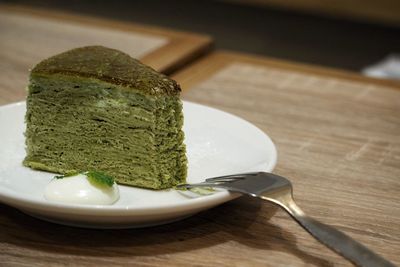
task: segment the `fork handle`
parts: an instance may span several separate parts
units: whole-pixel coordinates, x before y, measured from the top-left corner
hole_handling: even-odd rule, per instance
[[[291,215],[301,226],[315,238],[326,246],[355,264],[355,265],[365,267],[396,267],[396,266],[353,239],[335,228],[322,223],[306,215],[295,203],[293,199],[285,202],[275,202]]]

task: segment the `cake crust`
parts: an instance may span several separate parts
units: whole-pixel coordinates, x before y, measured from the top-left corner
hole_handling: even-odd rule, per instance
[[[102,46],[87,46],[85,47],[76,48],[54,56],[44,60],[35,66],[31,71],[31,76],[47,76],[56,74],[74,77],[92,78],[107,82],[115,85],[124,87],[128,90],[133,89],[137,90],[145,94],[154,95],[164,95],[177,96],[181,91],[180,87],[175,81],[147,66],[143,64],[139,61],[120,51]]]

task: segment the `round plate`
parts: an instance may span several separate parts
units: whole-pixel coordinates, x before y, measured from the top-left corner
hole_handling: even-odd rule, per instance
[[[96,228],[117,228],[140,227],[162,224],[183,218],[238,197],[238,194],[233,194],[226,191],[216,191],[213,195],[201,196],[193,196],[174,190],[155,191],[120,185],[120,200],[113,205],[82,205],[58,203],[47,201],[43,195],[45,187],[55,175],[51,173],[33,170],[22,165],[22,161],[25,155],[24,134],[24,115],[26,110],[25,101],[0,107],[0,138],[2,145],[0,152],[0,201],[32,215],[46,220],[68,225]],[[184,102],[184,120],[185,141],[187,148],[188,164],[188,183],[194,183],[203,181],[209,177],[252,171],[272,171],[276,163],[277,155],[275,147],[269,137],[255,126],[244,120],[222,111],[194,103]]]

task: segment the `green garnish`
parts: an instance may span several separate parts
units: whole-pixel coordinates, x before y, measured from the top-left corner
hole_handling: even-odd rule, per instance
[[[206,195],[210,195],[216,192],[215,191],[213,188],[209,187],[197,187],[186,189],[188,188],[180,187],[175,187],[176,190],[185,191],[189,191],[196,194],[204,196]]]
[[[88,171],[84,173],[86,175],[90,182],[95,184],[96,185],[101,186],[105,186],[112,187],[114,183],[114,178],[108,175],[101,172],[93,171]]]
[[[191,188],[188,190],[199,195],[210,195],[214,193],[216,191],[213,188],[209,187],[194,187],[196,188]]]
[[[114,183],[114,178],[108,175],[101,172],[93,171],[82,172],[81,174],[85,175],[89,181],[93,184],[97,186],[105,186],[112,187]],[[74,171],[73,172],[69,172],[63,175],[54,176],[54,179],[61,179],[78,175],[79,173]]]
[[[72,172],[68,172],[65,174],[57,176],[54,176],[54,179],[62,179],[64,178],[78,175],[79,173],[75,171],[70,171]]]

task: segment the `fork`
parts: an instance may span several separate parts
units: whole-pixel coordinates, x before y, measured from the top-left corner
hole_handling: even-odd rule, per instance
[[[263,172],[252,172],[248,173],[229,175],[206,179],[205,182],[193,184],[182,184],[177,186],[177,189],[187,189],[201,187],[222,188],[233,192],[237,192],[266,200],[271,202],[283,208],[293,219],[316,239],[323,244],[332,250],[358,266],[369,267],[395,267],[395,265],[375,253],[369,249],[337,229],[322,223],[306,215],[294,202],[292,184],[288,179],[271,173]]]

